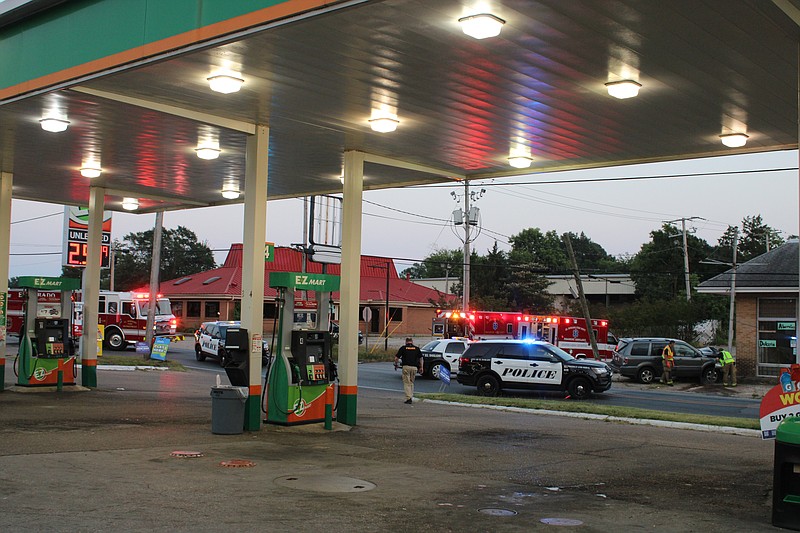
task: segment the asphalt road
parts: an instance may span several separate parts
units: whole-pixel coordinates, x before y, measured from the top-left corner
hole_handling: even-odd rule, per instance
[[[610,390],[587,401],[608,406],[645,408],[677,413],[696,414],[757,419],[761,399],[723,396],[679,389],[664,390],[656,385],[640,388],[633,386],[631,382],[624,377],[615,382]],[[359,389],[402,393],[402,385],[399,371],[394,371],[392,363],[369,363],[359,365]],[[170,346],[168,356],[172,360],[178,361],[189,369],[221,375],[221,379],[225,382],[225,374],[216,360],[208,359],[202,362],[196,361],[192,341],[187,340]],[[476,388],[460,385],[453,376],[451,383],[445,387],[441,381],[419,378],[415,382],[415,391],[427,393],[444,391],[450,393],[476,395]],[[564,399],[564,394],[555,392],[529,391],[516,391],[504,391],[504,395],[527,398]],[[720,387],[710,386],[709,390],[715,390]],[[698,389],[705,390],[700,385],[696,384]]]

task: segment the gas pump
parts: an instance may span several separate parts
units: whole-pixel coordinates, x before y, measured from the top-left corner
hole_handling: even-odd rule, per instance
[[[70,332],[70,322],[72,291],[78,289],[80,280],[68,278],[20,277],[19,286],[25,289],[23,313],[24,333],[20,338],[19,350],[16,362],[17,384],[21,386],[49,386],[76,385],[75,357]],[[53,295],[60,295],[60,305],[40,305],[39,291],[51,291]]]
[[[326,410],[332,418],[333,384],[336,378],[336,368],[331,358],[331,340],[327,325],[327,309],[318,309],[316,330],[293,330],[294,290],[315,291],[317,300],[321,306],[327,305],[330,293],[339,289],[339,277],[325,274],[271,272],[270,277],[270,287],[279,289],[279,322],[275,358],[269,369],[265,386],[266,409],[266,423],[292,425],[326,421]]]

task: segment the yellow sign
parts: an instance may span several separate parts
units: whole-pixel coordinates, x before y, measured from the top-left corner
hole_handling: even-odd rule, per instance
[[[102,352],[104,336],[104,330],[105,326],[102,324],[98,324],[97,339],[97,355],[98,357],[102,356]]]

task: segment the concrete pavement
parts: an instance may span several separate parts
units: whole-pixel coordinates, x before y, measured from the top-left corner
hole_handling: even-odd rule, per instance
[[[0,394],[0,525],[2,531],[276,531],[544,531],[570,524],[582,531],[696,531],[769,530],[773,444],[757,438],[511,412],[498,412],[421,402],[403,406],[401,392],[363,390],[359,395],[359,424],[350,430],[324,431],[320,424],[291,427],[268,426],[258,432],[228,436],[211,434],[211,389],[214,372],[99,372],[96,391],[22,394],[9,391]],[[174,451],[201,451],[200,458],[173,458]],[[237,459],[251,462],[254,466],[224,467],[220,463]]]

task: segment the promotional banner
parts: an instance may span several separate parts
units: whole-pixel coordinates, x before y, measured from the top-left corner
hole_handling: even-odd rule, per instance
[[[762,439],[775,439],[777,427],[784,418],[791,416],[800,416],[800,365],[793,365],[789,368],[784,368],[779,378],[779,384],[769,390],[762,400],[759,414]]]

